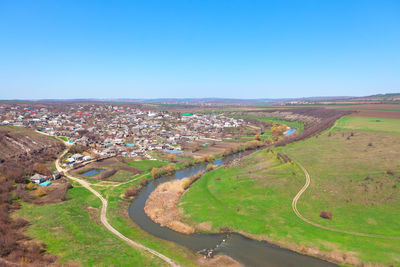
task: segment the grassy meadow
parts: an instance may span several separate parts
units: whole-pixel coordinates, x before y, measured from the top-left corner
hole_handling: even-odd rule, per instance
[[[131,161],[126,164],[131,167],[136,168],[142,171],[146,171],[150,170],[154,167],[161,167],[167,164],[168,163],[158,160],[143,160],[139,161]]]
[[[57,263],[81,266],[168,266],[165,262],[149,253],[130,246],[108,231],[100,221],[101,201],[93,194],[78,184],[73,183],[74,187],[68,191],[67,201],[39,206],[32,204],[22,203],[22,207],[13,216],[22,217],[30,222],[26,235],[46,244],[48,252],[58,256]],[[182,266],[195,266],[196,257],[191,251],[179,246],[174,243],[161,240],[141,230],[128,216],[128,208],[131,202],[123,197],[125,190],[135,184],[139,184],[143,180],[151,177],[150,171],[135,176],[130,175],[124,179],[127,183],[114,187],[99,181],[86,179],[94,189],[102,194],[108,201],[107,218],[113,227],[129,238],[153,249],[173,259]],[[145,170],[152,166],[160,166],[164,162],[143,160],[134,162],[134,168]]]
[[[180,203],[185,221],[197,226],[200,231],[216,232],[226,227],[259,239],[265,239],[302,252],[323,257],[345,264],[356,265],[365,263],[400,264],[400,240],[363,237],[328,231],[308,224],[296,217],[291,207],[291,201],[306,181],[304,175],[295,164],[278,162],[274,153],[268,153],[264,150],[252,154],[243,159],[240,165],[217,169],[206,174],[185,193]],[[314,222],[337,229],[377,235],[400,237],[399,214],[400,194],[400,163],[394,159],[400,158],[399,128],[400,120],[351,117],[344,117],[337,122],[333,128],[317,136],[275,149],[303,165],[311,175],[311,185],[301,197],[297,206],[302,215]],[[330,211],[333,215],[332,220],[323,219],[319,216],[321,211]]]
[[[60,203],[50,204],[39,206],[32,204],[23,203],[22,207],[14,215],[27,219],[31,224],[28,228],[26,234],[29,236],[45,243],[47,247],[48,252],[58,256],[58,263],[63,264],[67,264],[89,266],[156,266],[165,265],[163,261],[147,252],[138,250],[131,247],[114,235],[109,232],[100,222],[100,215],[101,201],[89,191],[82,187],[75,185],[76,186],[68,191],[68,200]]]

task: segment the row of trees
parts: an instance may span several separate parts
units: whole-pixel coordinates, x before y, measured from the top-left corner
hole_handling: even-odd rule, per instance
[[[264,146],[265,144],[264,142],[257,140],[247,141],[244,145],[239,146],[235,148],[231,148],[227,150],[223,151],[221,155],[224,157],[229,155],[237,153],[247,151],[245,150],[250,150],[258,148]]]
[[[172,175],[174,174],[176,170],[175,166],[167,165],[166,166],[159,168],[153,168],[151,171],[153,179],[154,178],[158,178],[165,175],[167,176]]]

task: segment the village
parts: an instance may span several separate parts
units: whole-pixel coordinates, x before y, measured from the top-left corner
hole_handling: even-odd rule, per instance
[[[184,147],[194,143],[207,146],[210,142],[222,141],[226,136],[226,132],[234,128],[239,128],[246,123],[244,120],[226,117],[218,114],[201,114],[170,112],[159,110],[145,110],[136,106],[123,106],[102,104],[98,105],[92,104],[77,104],[65,107],[40,106],[14,105],[2,104],[0,108],[0,124],[4,126],[16,126],[30,128],[60,138],[66,142],[88,148],[90,155],[73,155],[67,159],[67,163],[71,164],[89,161],[97,157],[123,156],[124,157],[152,159],[151,151],[179,154],[184,152]]]

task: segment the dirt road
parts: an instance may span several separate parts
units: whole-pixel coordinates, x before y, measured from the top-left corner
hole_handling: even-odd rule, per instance
[[[306,178],[306,182],[305,184],[296,195],[293,199],[292,204],[292,208],[297,217],[298,217],[305,222],[314,226],[327,230],[341,233],[353,235],[358,236],[376,238],[391,239],[400,240],[400,237],[390,236],[378,235],[363,233],[341,230],[321,225],[311,221],[303,216],[298,210],[297,207],[297,202],[303,193],[306,191],[310,184],[311,180],[310,176],[308,172],[300,163],[296,162],[297,165],[302,169],[304,173]]]
[[[102,202],[102,206],[100,218],[103,225],[112,233],[130,245],[136,248],[142,249],[149,252],[154,255],[160,258],[172,266],[178,267],[179,265],[175,263],[172,259],[154,250],[143,245],[128,238],[119,232],[109,224],[106,215],[107,210],[108,202],[101,194],[92,188],[89,183],[81,179],[74,177],[69,174],[60,166],[59,162],[62,157],[69,151],[68,147],[57,159],[55,165],[59,172],[64,172],[65,176],[72,180],[77,182],[87,189],[99,198]]]

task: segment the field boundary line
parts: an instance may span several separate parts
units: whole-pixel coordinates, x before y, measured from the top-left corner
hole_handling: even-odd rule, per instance
[[[392,236],[379,235],[363,233],[356,232],[337,229],[322,225],[314,222],[306,218],[298,211],[297,207],[297,203],[302,194],[306,191],[309,186],[311,182],[311,180],[310,176],[308,172],[304,167],[303,165],[298,162],[295,162],[302,170],[304,172],[306,179],[306,181],[304,185],[296,195],[293,199],[292,204],[292,209],[298,218],[299,218],[305,222],[319,228],[335,232],[341,233],[358,236],[365,237],[375,238],[388,239],[400,240],[400,237]]]

